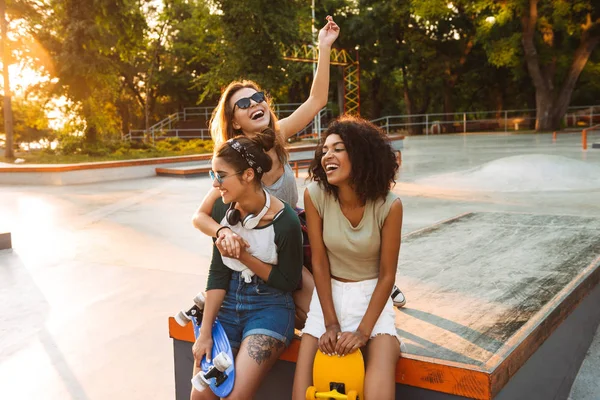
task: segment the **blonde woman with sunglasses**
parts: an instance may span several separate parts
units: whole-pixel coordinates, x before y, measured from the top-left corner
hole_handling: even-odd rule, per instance
[[[262,175],[262,184],[269,193],[289,204],[292,208],[296,208],[298,200],[298,191],[294,173],[288,162],[288,154],[284,144],[286,140],[307,126],[322,108],[327,104],[330,70],[330,58],[331,46],[338,36],[339,28],[331,16],[327,16],[327,24],[319,31],[319,56],[316,73],[309,97],[302,105],[289,116],[278,121],[268,98],[256,83],[251,81],[237,81],[230,83],[223,93],[213,115],[210,126],[212,138],[216,146],[240,134],[251,138],[268,127],[275,132],[275,146],[267,152],[273,163],[271,170]],[[221,225],[212,219],[210,215],[213,206],[220,193],[213,188],[206,196],[193,217],[194,226],[209,236],[216,237],[223,243],[223,251],[232,256],[238,256],[244,244],[241,238],[229,229],[222,229]],[[302,276],[301,290],[294,292],[294,298],[297,308],[297,324],[300,328],[305,320],[314,284],[309,271],[305,267]]]

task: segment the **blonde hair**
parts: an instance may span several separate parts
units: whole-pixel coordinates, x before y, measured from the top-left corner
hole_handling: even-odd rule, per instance
[[[226,87],[221,96],[219,102],[212,115],[210,122],[210,133],[216,147],[230,139],[240,135],[245,135],[241,129],[235,129],[232,124],[233,116],[233,109],[229,103],[232,96],[239,90],[245,88],[250,88],[261,92],[260,86],[251,80],[243,80],[241,81],[233,81]],[[278,133],[276,136],[274,147],[279,161],[283,164],[287,163],[288,153]],[[277,118],[270,105],[270,100],[267,96],[266,101],[269,106],[270,120],[268,127],[277,133]]]

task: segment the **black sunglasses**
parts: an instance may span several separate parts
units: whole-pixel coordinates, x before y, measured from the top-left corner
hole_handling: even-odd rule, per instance
[[[245,109],[249,108],[251,104],[251,100],[252,100],[256,103],[260,103],[264,101],[265,101],[265,94],[262,92],[257,92],[252,95],[253,96],[242,98],[235,102],[233,110],[235,110],[236,106],[241,109]]]

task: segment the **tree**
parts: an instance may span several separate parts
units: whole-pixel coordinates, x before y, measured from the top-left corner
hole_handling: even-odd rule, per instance
[[[384,2],[372,0],[363,0],[358,3],[358,8],[347,7],[349,14],[347,21],[341,18],[341,46],[345,48],[359,47],[361,67],[361,114],[367,118],[374,118],[401,113],[411,115],[408,120],[410,133],[417,134],[422,132],[422,118],[412,115],[426,113],[432,102],[442,91],[444,66],[438,54],[436,33],[432,30],[432,26],[416,13],[412,3],[405,0],[393,0]]]
[[[160,68],[157,72],[155,80],[157,94],[167,101],[160,104],[164,112],[179,110],[184,107],[207,101],[211,104],[215,104],[220,94],[220,88],[221,80],[210,82],[213,77],[210,71],[220,65],[222,56],[223,30],[219,15],[211,11],[207,3],[203,1],[193,2],[182,0],[171,0],[166,5],[161,19],[168,27],[165,37],[165,45],[160,47],[157,59],[160,63]]]
[[[144,40],[145,19],[141,11],[142,0],[99,0],[52,0],[43,15],[43,28],[36,33],[39,39],[53,59],[54,73],[58,78],[58,88],[77,104],[81,114],[85,120],[85,137],[88,144],[96,143],[100,136],[120,136],[120,120],[118,112],[118,100],[125,86],[121,67],[135,58]]]
[[[11,98],[11,94],[9,74],[10,57],[10,53],[7,49],[6,41],[8,41],[7,34],[6,5],[5,0],[0,0],[0,16],[1,54],[3,69],[3,76],[4,90],[3,101],[5,136],[6,134],[5,147],[5,156],[8,160],[14,158],[13,139],[13,120]]]
[[[52,139],[53,133],[49,126],[49,121],[46,115],[44,103],[42,100],[37,100],[27,99],[20,97],[15,97],[12,103],[14,127],[14,144],[37,142],[44,139]]]
[[[241,79],[251,79],[256,81],[262,86],[272,91],[286,85],[298,77],[289,77],[288,66],[281,56],[280,49],[281,44],[304,43],[309,37],[309,32],[301,29],[306,19],[302,13],[305,9],[300,1],[288,0],[275,2],[268,0],[249,0],[242,2],[235,0],[214,0],[215,12],[219,16],[222,33],[222,38],[215,49],[218,53],[216,61],[210,71],[197,79],[195,83],[204,87],[204,96],[220,94],[221,88],[232,80]]]
[[[593,0],[577,0],[573,1],[559,0],[516,0],[501,2],[486,1],[480,1],[478,6],[487,16],[485,20],[487,24],[482,21],[480,27],[481,36],[493,39],[487,47],[490,62],[495,65],[504,66],[518,63],[517,58],[523,58],[535,90],[536,114],[536,131],[546,131],[558,129],[562,118],[566,112],[578,79],[593,51],[600,41],[600,7]],[[521,43],[521,49],[515,48],[517,43]]]
[[[439,70],[438,74],[442,77],[443,113],[448,114],[443,117],[449,123],[442,126],[445,131],[453,131],[453,124],[454,118],[451,114],[456,111],[457,102],[456,89],[462,75],[467,71],[465,66],[474,47],[476,33],[475,26],[477,15],[470,1],[459,1],[448,2],[443,0],[417,1],[413,0],[411,3],[416,22],[426,34],[430,36],[436,53],[436,57],[432,61]]]

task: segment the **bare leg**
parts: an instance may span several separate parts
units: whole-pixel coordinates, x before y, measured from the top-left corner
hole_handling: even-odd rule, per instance
[[[211,389],[207,388],[205,388],[205,390],[201,392],[197,391],[196,389],[192,387],[192,390],[190,399],[193,400],[218,400],[218,397],[213,393]],[[196,365],[196,361],[194,360],[193,376],[194,376],[198,373],[202,370]]]
[[[318,347],[318,339],[305,333],[302,337],[297,360],[295,372],[294,381],[292,392],[292,400],[305,400],[306,391],[308,387],[312,385],[312,369],[314,360]]]
[[[400,354],[400,345],[396,337],[389,335],[379,335],[370,339],[366,347],[365,355],[366,359],[366,371],[364,396],[366,400],[390,400],[395,398],[395,375],[396,367]]]
[[[310,304],[315,286],[313,277],[306,267],[302,267],[302,288],[293,292],[292,294],[296,306],[295,323],[295,328],[300,330],[304,327],[309,309]]]
[[[233,392],[226,398],[230,400],[245,400],[252,399],[266,375],[284,350],[285,346],[283,342],[266,335],[251,335],[243,340],[238,355],[235,360],[235,367],[237,372]]]

